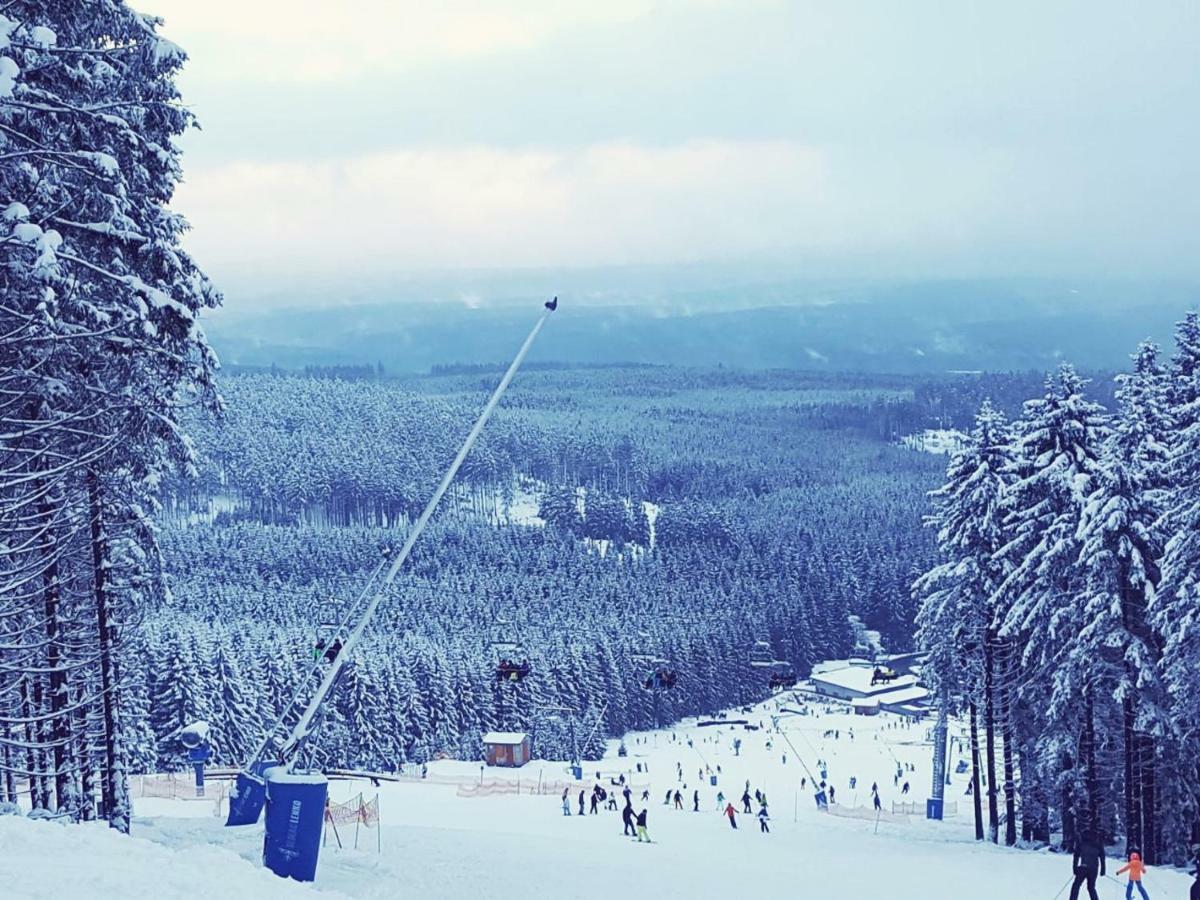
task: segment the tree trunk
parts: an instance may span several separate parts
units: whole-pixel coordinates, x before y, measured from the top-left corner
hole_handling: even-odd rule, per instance
[[[976,839],[978,841],[984,841],[984,830],[980,778],[980,753],[977,722],[977,711],[975,703],[971,702],[969,706],[971,751],[972,761],[972,784]]]
[[[1140,810],[1142,818],[1142,850],[1143,860],[1152,865],[1159,864],[1156,798],[1156,782],[1155,747],[1153,738],[1147,735],[1141,735],[1141,748],[1140,758],[1141,770],[1141,797]]]
[[[1136,771],[1138,767],[1135,763],[1139,754],[1140,740],[1134,729],[1135,716],[1132,697],[1127,693],[1123,701],[1124,775],[1124,814],[1126,841],[1125,856],[1142,846],[1142,815],[1140,807],[1140,782]]]
[[[1014,755],[1014,739],[1011,709],[1010,663],[1009,659],[1008,644],[1006,640],[1002,649],[1001,680],[1000,695],[1002,699],[1001,706],[1001,728],[1005,805],[1005,842],[1009,847],[1017,843],[1016,823],[1016,801]]]
[[[46,538],[49,560],[43,576],[43,601],[45,621],[46,653],[46,666],[48,671],[50,720],[47,725],[52,746],[52,756],[54,768],[54,786],[57,799],[56,808],[77,818],[78,812],[73,801],[74,793],[71,788],[71,768],[69,761],[70,728],[64,711],[68,704],[66,677],[61,656],[59,609],[61,600],[55,531],[51,525],[54,512],[44,503],[40,511],[47,521]]]
[[[996,784],[995,727],[994,643],[995,635],[989,630],[984,643],[985,664],[984,671],[985,682],[984,684],[985,702],[984,716],[985,724],[986,772],[985,770],[988,798],[988,820],[989,838],[994,845],[999,842],[998,794]]]
[[[1085,693],[1084,708],[1084,728],[1082,752],[1087,798],[1086,818],[1088,830],[1094,834],[1100,834],[1099,807],[1100,793],[1098,772],[1096,758],[1096,743],[1093,700],[1090,689]]]
[[[129,808],[119,715],[116,652],[118,637],[107,576],[107,546],[99,484],[95,472],[88,472],[89,511],[93,572],[93,586],[96,614],[100,668],[105,769],[101,788],[103,808],[111,827],[127,834],[129,830]]]

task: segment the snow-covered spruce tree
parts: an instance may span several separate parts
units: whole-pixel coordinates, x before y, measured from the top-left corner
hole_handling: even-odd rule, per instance
[[[1118,376],[1117,410],[1093,480],[1094,488],[1086,502],[1078,531],[1084,607],[1082,625],[1069,650],[1070,668],[1087,673],[1089,695],[1098,704],[1112,699],[1120,704],[1122,720],[1124,809],[1123,824],[1128,849],[1138,849],[1149,863],[1157,860],[1157,812],[1154,795],[1157,766],[1154,752],[1170,728],[1159,676],[1160,645],[1147,613],[1158,584],[1162,548],[1158,525],[1163,506],[1170,419],[1166,401],[1166,380],[1156,345],[1144,342],[1133,357],[1134,372]]]
[[[1174,818],[1190,824],[1190,844],[1200,844],[1200,688],[1195,673],[1200,667],[1200,476],[1200,314],[1193,310],[1176,326],[1176,349],[1168,374],[1167,391],[1172,421],[1167,472],[1168,501],[1163,527],[1167,538],[1163,558],[1161,588],[1151,604],[1151,614],[1162,640],[1163,654],[1160,670],[1170,695],[1171,717],[1176,734],[1182,739],[1179,767],[1173,781],[1188,786]]]
[[[996,556],[1004,541],[1002,502],[1010,465],[1007,422],[987,400],[976,414],[974,430],[948,464],[946,484],[931,493],[934,510],[926,521],[936,529],[942,562],[916,580],[912,591],[919,601],[917,644],[931,656],[925,670],[939,698],[955,705],[966,705],[970,721],[977,839],[983,840],[982,804],[977,714],[983,709],[986,763],[984,770],[988,791],[988,831],[991,841],[998,842],[999,820],[997,798],[995,727],[995,647],[998,625],[991,602],[1005,575],[1004,563]]]
[[[1085,621],[1081,592],[1079,520],[1087,498],[1094,489],[1101,445],[1106,433],[1103,409],[1084,396],[1085,381],[1066,363],[1046,380],[1044,397],[1026,402],[1022,419],[1016,423],[1011,485],[1005,499],[1008,541],[997,555],[1011,567],[995,596],[1006,611],[1000,634],[1021,646],[1017,672],[1024,734],[1017,734],[1022,773],[1023,832],[1027,840],[1049,841],[1050,784],[1062,778],[1073,783],[1058,786],[1072,797],[1064,818],[1094,825],[1098,822],[1100,797],[1092,729],[1095,694],[1087,659],[1069,652]]]
[[[87,584],[90,616],[95,673],[79,695],[101,713],[101,812],[116,829],[128,830],[119,656],[132,609],[152,592],[153,514],[157,485],[167,469],[190,462],[190,447],[179,430],[177,412],[184,392],[196,392],[203,403],[216,404],[211,375],[216,365],[195,319],[200,309],[217,304],[217,295],[178,244],[186,223],[167,208],[180,173],[174,138],[192,124],[172,80],[184,58],[178,48],[154,34],[157,22],[113,0],[18,0],[3,7],[0,34],[0,194],[5,204],[0,232],[0,292],[4,297],[0,334],[21,334],[21,341],[5,346],[0,368],[10,402],[3,415],[23,426],[6,430],[4,452],[22,465],[5,468],[0,500],[11,511],[53,497],[32,547],[68,546],[54,530],[64,521],[54,508],[69,510],[73,533],[88,544],[88,552],[71,557],[72,571],[51,574],[47,564],[13,558],[16,569],[36,568],[44,583]],[[71,674],[60,659],[42,666],[57,679]],[[34,750],[56,752],[60,739],[42,740]],[[44,628],[58,617],[30,617],[31,626]],[[20,685],[9,685],[4,704],[21,695]],[[27,698],[44,692],[37,682],[27,685]]]

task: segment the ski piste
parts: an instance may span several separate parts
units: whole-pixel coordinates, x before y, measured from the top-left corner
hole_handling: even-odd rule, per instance
[[[294,771],[305,745],[318,728],[320,711],[331,695],[340,675],[386,596],[387,592],[516,374],[540,332],[559,304],[557,296],[544,304],[544,310],[516,354],[398,552],[393,555],[387,551],[347,611],[341,626],[356,620],[337,653],[327,665],[325,673],[304,711],[279,750],[278,758],[268,758],[275,735],[302,697],[302,689],[294,695],[238,774],[226,826],[257,823],[265,801],[265,793],[262,772],[270,765],[280,765],[290,772]],[[314,675],[324,664],[324,657],[319,656],[314,662]],[[366,607],[358,611],[367,597]]]

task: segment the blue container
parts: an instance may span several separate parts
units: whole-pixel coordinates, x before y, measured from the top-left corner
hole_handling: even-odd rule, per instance
[[[306,882],[314,880],[318,861],[328,789],[327,779],[321,774],[297,775],[288,773],[281,767],[274,767],[264,773],[266,788],[266,808],[263,865],[279,876]]]
[[[234,789],[229,796],[229,811],[226,826],[237,826],[255,824],[259,820],[265,801],[265,784],[261,775],[266,769],[279,764],[274,761],[257,762],[247,771],[238,772]]]
[[[583,771],[581,766],[572,766],[571,769],[572,774],[576,781],[582,780],[583,775]]]
[[[927,819],[932,820],[943,820],[943,804],[944,802],[942,798],[929,798],[927,801]]]
[[[710,775],[710,782],[711,786],[716,786],[718,782],[718,779],[716,775]]]

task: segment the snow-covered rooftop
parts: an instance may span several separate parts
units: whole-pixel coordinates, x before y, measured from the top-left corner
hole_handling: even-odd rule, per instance
[[[879,698],[872,697],[870,698],[855,698],[851,700],[851,706],[857,708],[874,708],[879,706],[880,702]]]
[[[810,680],[815,684],[824,684],[854,691],[866,696],[877,696],[904,688],[916,687],[918,679],[911,675],[902,675],[887,683],[881,682],[872,686],[873,667],[847,666],[847,667],[813,674]]]
[[[488,744],[515,745],[522,743],[527,737],[526,733],[522,732],[488,732],[483,735],[483,742]]]
[[[917,686],[894,691],[872,697],[881,704],[895,705],[911,703],[925,699],[929,696],[929,692],[926,688]]]

